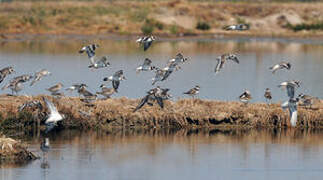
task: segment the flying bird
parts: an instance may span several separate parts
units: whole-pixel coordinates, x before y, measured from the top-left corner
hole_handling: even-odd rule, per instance
[[[183,93],[184,94],[186,94],[192,96],[193,98],[198,94],[199,94],[200,87],[201,86],[197,85],[196,86],[188,91]]]
[[[43,97],[43,101],[45,102],[48,109],[49,110],[49,114],[45,121],[46,126],[46,130],[45,132],[47,133],[54,128],[57,124],[57,122],[62,121],[65,117],[65,116],[60,114],[57,109],[55,105],[50,101],[47,98]]]
[[[281,63],[273,65],[273,66],[269,68],[272,72],[274,74],[277,70],[284,69],[290,70],[291,68],[291,64],[288,62],[281,62]]]
[[[140,38],[136,40],[136,42],[142,45],[143,45],[144,49],[145,52],[149,47],[150,47],[152,43],[155,39],[155,37],[151,35],[149,36],[140,37]]]
[[[7,67],[0,70],[0,84],[6,77],[6,76],[14,72],[14,71],[13,67]]]
[[[165,71],[164,70],[157,68],[155,70],[155,75],[152,79],[152,84],[153,86],[156,82],[161,81],[162,81],[163,77],[164,79]]]
[[[299,87],[300,87],[300,81],[294,80],[290,80],[292,81],[287,81],[283,82],[279,85],[277,86],[279,87],[286,88],[287,90],[287,94],[289,98],[294,98],[295,94],[295,89]]]
[[[228,31],[231,30],[239,30],[237,31],[249,30],[250,27],[249,24],[238,24],[236,25],[231,25],[224,28],[224,29]]]
[[[91,58],[90,61],[91,64],[87,67],[96,69],[103,68],[110,66],[110,63],[108,61],[107,56],[104,56],[99,59],[100,60],[94,61],[94,58]]]
[[[146,58],[145,57],[144,63],[140,66],[136,68],[136,73],[138,73],[142,71],[150,71],[155,69],[156,68],[155,66],[151,66],[152,61],[150,59]]]
[[[216,74],[223,68],[226,61],[229,60],[233,61],[239,64],[239,60],[236,55],[232,54],[224,54],[216,58],[217,62],[217,64],[215,68],[215,72]]]
[[[18,76],[14,78],[7,84],[1,89],[4,90],[8,88],[9,88],[12,90],[12,94],[13,96],[14,92],[17,94],[19,94],[17,93],[23,89],[23,83],[27,82],[28,81],[33,77],[30,75],[25,74],[25,75]]]
[[[80,49],[79,52],[81,54],[85,52],[88,56],[89,59],[94,62],[95,53],[96,49],[100,46],[97,44],[91,44],[86,46],[85,46]]]
[[[112,81],[113,88],[114,88],[117,93],[119,91],[117,91],[120,84],[120,81],[125,80],[126,80],[126,79],[123,73],[123,70],[118,70],[120,71],[115,72],[112,76],[106,77],[102,80],[105,81]]]
[[[290,98],[289,100],[281,104],[281,106],[283,110],[287,109],[289,110],[290,118],[290,122],[292,127],[295,127],[297,124],[297,107],[299,99],[298,98],[294,99],[296,98]]]
[[[45,69],[44,69],[40,70],[41,71],[35,73],[34,78],[30,85],[31,86],[33,86],[36,82],[40,81],[44,76],[52,75],[51,74],[48,70]]]

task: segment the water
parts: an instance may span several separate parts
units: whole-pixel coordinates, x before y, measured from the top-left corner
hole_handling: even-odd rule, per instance
[[[304,93],[323,98],[323,62],[321,58],[323,54],[323,47],[322,42],[310,43],[310,41],[299,41],[277,40],[277,41],[240,39],[236,40],[193,40],[163,41],[157,42],[146,52],[139,48],[134,41],[109,39],[79,40],[81,39],[61,40],[51,39],[47,40],[25,41],[9,41],[0,43],[0,67],[11,65],[18,71],[14,76],[26,73],[31,73],[45,68],[51,71],[53,75],[45,78],[30,88],[28,82],[21,93],[30,95],[43,94],[49,94],[45,89],[61,81],[67,87],[72,84],[82,82],[88,84],[92,92],[99,90],[99,86],[103,83],[103,77],[111,75],[118,70],[123,69],[128,80],[121,82],[119,93],[113,97],[126,96],[132,98],[142,97],[146,91],[152,88],[151,79],[155,74],[146,71],[136,76],[135,69],[146,57],[152,59],[154,65],[161,67],[165,66],[168,59],[173,57],[180,51],[190,59],[188,63],[183,65],[181,70],[173,73],[166,81],[156,83],[160,86],[170,88],[175,100],[183,95],[182,93],[198,84],[202,88],[199,97],[205,99],[213,99],[233,101],[246,89],[251,91],[254,102],[264,101],[263,93],[267,87],[272,90],[274,102],[284,100],[287,96],[285,91],[280,90],[277,86],[282,81],[295,79],[303,82],[297,93]],[[92,71],[87,68],[89,62],[86,55],[81,55],[77,52],[81,46],[94,41],[102,46],[97,51],[98,56],[107,55],[112,65],[110,68]],[[228,52],[237,54],[241,62],[239,65],[229,61],[217,76],[213,73],[216,65],[215,57]],[[291,62],[293,68],[289,71],[280,71],[273,75],[267,68],[283,60]],[[9,89],[0,93],[10,93]],[[77,94],[66,94],[72,96]],[[9,78],[2,85],[7,82]]]
[[[0,179],[21,179],[25,180],[38,179],[79,179],[150,179],[154,180],[163,179],[240,179],[244,180],[257,179],[322,179],[323,173],[323,142],[322,138],[323,132],[317,131],[298,131],[290,130],[284,131],[276,130],[258,131],[254,130],[246,131],[220,131],[216,130],[192,131],[182,130],[178,131],[158,130],[138,131],[134,130],[126,131],[120,130],[112,133],[94,132],[65,131],[50,135],[51,149],[47,156],[47,168],[42,164],[43,160],[37,160],[22,166],[3,166],[0,170]],[[40,137],[31,137],[25,140],[30,144],[30,150],[40,153],[39,148]]]

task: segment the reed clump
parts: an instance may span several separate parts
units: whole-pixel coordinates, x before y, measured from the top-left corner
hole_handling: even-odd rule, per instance
[[[156,127],[160,128],[211,127],[221,126],[232,127],[245,127],[249,128],[264,127],[285,127],[290,126],[289,121],[289,111],[283,111],[279,104],[270,104],[258,103],[245,105],[239,102],[227,102],[211,100],[189,99],[180,99],[176,101],[165,101],[164,109],[162,109],[156,104],[152,106],[147,105],[136,112],[132,112],[140,100],[138,99],[130,99],[125,97],[103,100],[98,100],[92,103],[85,103],[76,97],[65,97],[58,99],[47,97],[56,105],[60,113],[64,114],[66,119],[59,123],[58,127],[65,128],[90,129],[100,129],[113,128],[134,127],[149,128]],[[1,127],[5,129],[7,128],[16,129],[31,127],[37,122],[43,124],[47,109],[45,108],[41,111],[32,111],[27,109],[22,112],[18,113],[18,107],[24,103],[31,100],[37,100],[41,101],[42,96],[30,97],[20,97],[0,96],[0,110],[2,113]],[[323,104],[321,99],[316,106],[316,109],[307,109],[299,106],[297,127],[323,128]]]

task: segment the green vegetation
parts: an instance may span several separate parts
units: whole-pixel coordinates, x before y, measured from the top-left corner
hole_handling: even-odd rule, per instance
[[[196,26],[196,29],[205,31],[210,29],[211,27],[208,23],[204,22],[198,22]]]
[[[178,32],[178,26],[174,24],[175,25],[171,25],[170,28],[170,33],[173,34],[177,34]]]
[[[323,30],[323,22],[317,22],[319,23],[308,24],[304,23],[295,25],[289,24],[287,24],[286,28],[287,26],[287,28],[292,30],[296,32],[298,31],[307,30],[307,31],[310,30]]]

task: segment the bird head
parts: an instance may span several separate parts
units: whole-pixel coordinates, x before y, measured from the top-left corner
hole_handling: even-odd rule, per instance
[[[14,67],[10,67],[8,68],[9,74],[10,74],[15,72],[13,68]]]

